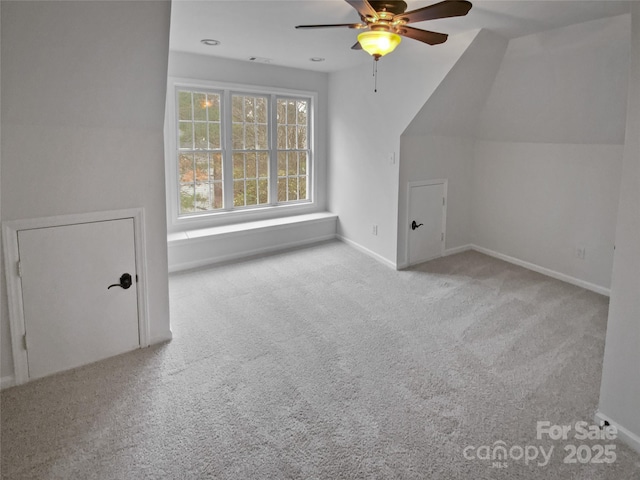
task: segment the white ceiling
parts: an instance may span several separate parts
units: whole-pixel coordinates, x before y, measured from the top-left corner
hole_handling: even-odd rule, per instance
[[[231,0],[174,0],[172,4],[170,48],[174,50],[248,61],[249,57],[269,58],[271,64],[327,72],[343,69],[359,63],[370,62],[370,58],[366,53],[349,49],[355,43],[358,31],[345,28],[336,28],[312,30],[295,30],[295,26],[300,24],[353,23],[360,21],[357,12],[343,0]],[[416,27],[446,33],[451,35],[485,27],[510,39],[551,29],[629,12],[629,1],[606,0],[471,0],[474,5],[467,16],[411,24]],[[407,0],[409,11],[438,2],[437,0]],[[204,37],[221,41],[219,46],[209,47],[199,43]],[[310,61],[311,56],[326,58],[325,62],[315,63]],[[405,43],[418,43],[410,39],[405,39],[398,48],[408,48]],[[438,46],[419,45],[426,49]]]

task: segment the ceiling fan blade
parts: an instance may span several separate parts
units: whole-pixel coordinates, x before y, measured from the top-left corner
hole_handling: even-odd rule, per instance
[[[395,15],[394,20],[401,19],[405,21],[405,23],[412,23],[443,18],[462,16],[466,15],[473,5],[470,2],[465,0],[446,0],[439,3],[401,14]]]
[[[328,24],[306,25],[299,25],[294,28],[299,29],[307,29],[322,28],[345,27],[357,29],[364,28],[367,26],[360,23],[351,23],[349,24]]]
[[[362,50],[362,47],[360,43],[358,42],[356,42],[351,48],[351,49],[356,50]]]
[[[346,0],[353,8],[357,10],[361,17],[361,18],[370,17],[377,19],[378,17],[377,13],[373,7],[369,3],[367,0]]]
[[[435,45],[443,43],[447,40],[448,36],[449,35],[440,33],[423,30],[418,29],[406,26],[403,26],[397,30],[397,33],[403,36],[417,40],[426,43],[430,45]]]

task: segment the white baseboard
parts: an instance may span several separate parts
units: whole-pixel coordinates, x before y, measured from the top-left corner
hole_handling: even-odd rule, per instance
[[[456,254],[471,250],[473,249],[473,245],[469,244],[461,246],[448,249],[446,249],[443,255],[443,256],[447,256]]]
[[[171,273],[202,267],[244,259],[248,259],[253,257],[257,257],[294,248],[315,244],[337,238],[334,233],[329,235],[315,237],[299,241],[286,243],[239,252],[227,255],[222,255],[214,257],[201,258],[191,262],[175,263],[170,266],[169,271]]]
[[[395,263],[365,247],[352,240],[346,238],[340,235],[336,235],[335,239],[336,238],[341,241],[373,258],[383,264],[395,270],[397,267]]]
[[[472,245],[470,244],[465,245],[444,250],[441,257],[444,257],[451,255],[464,252],[472,249]],[[409,267],[408,260],[396,266],[398,270],[403,270]],[[433,260],[440,257],[435,258],[431,260]]]
[[[513,257],[473,244],[469,244],[444,250],[443,257],[460,253],[471,250],[479,252],[542,274],[586,289],[605,296],[610,296],[610,289],[543,267],[517,258]],[[395,264],[387,259],[355,242],[339,235],[335,237],[364,253],[374,258],[384,264],[392,268],[400,270],[408,266],[404,264]]]
[[[0,378],[0,390],[11,387],[15,385],[15,377],[13,376],[6,376]]]
[[[617,429],[618,433],[618,438],[626,444],[631,448],[640,454],[640,437],[627,429],[609,417],[597,410],[594,417],[596,424],[600,425],[602,422],[606,421]]]
[[[470,248],[476,251],[499,259],[528,269],[559,280],[578,286],[605,296],[610,296],[610,289],[582,280],[576,278],[544,267],[506,255],[494,251],[486,248],[475,245],[471,245]]]
[[[152,346],[157,345],[162,343],[166,343],[171,341],[173,335],[171,329],[169,329],[163,333],[157,334],[154,336],[150,338],[149,346]]]

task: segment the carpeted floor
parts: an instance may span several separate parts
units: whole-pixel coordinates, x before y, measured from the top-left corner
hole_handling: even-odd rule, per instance
[[[618,441],[574,440],[572,431],[567,441],[536,438],[536,421],[573,426],[578,420],[591,424],[598,400],[607,311],[607,298],[474,252],[468,252],[426,263],[409,271],[396,272],[339,242],[330,243],[246,262],[172,275],[170,279],[173,341],[1,392],[1,462],[3,479],[447,479],[640,479],[640,457]],[[582,459],[598,454],[598,445],[615,445],[616,461],[597,464],[563,463],[571,444],[585,444]],[[507,457],[498,464],[484,458],[497,446],[507,447]]]

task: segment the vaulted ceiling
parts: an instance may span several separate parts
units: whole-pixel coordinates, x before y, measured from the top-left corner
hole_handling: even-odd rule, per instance
[[[255,61],[290,67],[329,72],[344,69],[359,63],[370,62],[370,58],[366,53],[349,49],[356,40],[358,31],[344,28],[309,30],[295,30],[298,24],[349,23],[360,21],[357,12],[344,0],[234,0],[230,1],[208,0],[174,0],[172,5],[170,49],[174,50],[248,61],[250,57],[257,57]],[[467,16],[418,23],[411,26],[451,34],[482,28],[489,29],[509,39],[573,24],[629,12],[629,1],[605,0],[471,0],[474,5]],[[410,49],[418,53],[423,49],[436,48],[406,38],[398,49]],[[407,0],[409,10],[433,4],[438,0]],[[201,43],[201,39],[214,39],[222,42],[217,46],[206,46]],[[325,59],[322,63],[309,61],[313,56]]]

